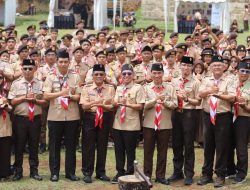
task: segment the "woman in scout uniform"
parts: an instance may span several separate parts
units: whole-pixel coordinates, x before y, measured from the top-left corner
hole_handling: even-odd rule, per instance
[[[155,146],[155,142],[157,142],[157,154],[156,177],[156,181],[163,184],[168,185],[169,181],[165,178],[166,170],[166,165],[168,145],[172,127],[171,119],[172,111],[170,111],[174,109],[178,106],[176,91],[173,85],[169,83],[163,83],[162,77],[164,72],[163,69],[163,65],[160,63],[156,63],[152,65],[151,71],[151,75],[154,82],[149,83],[144,86],[144,90],[146,94],[146,98],[144,110],[143,134],[144,140],[144,174],[150,178],[152,177],[153,159],[154,152]]]
[[[53,182],[57,182],[59,179],[60,165],[60,156],[61,140],[64,135],[64,142],[66,150],[65,157],[65,177],[72,181],[77,181],[80,179],[75,175],[76,161],[76,153],[77,137],[80,117],[78,103],[80,96],[79,80],[79,75],[73,72],[68,69],[70,63],[69,58],[69,53],[64,50],[66,49],[60,49],[58,52],[57,70],[55,72],[51,72],[47,77],[44,83],[43,89],[44,93],[44,99],[51,102],[50,103],[48,114],[49,143],[49,162],[51,175],[50,180]]]
[[[145,101],[145,96],[144,91],[142,86],[133,82],[134,74],[133,67],[129,64],[124,64],[122,68],[123,85],[117,86],[116,94],[114,100],[114,107],[117,107],[117,111],[115,116],[115,120],[113,126],[113,136],[115,147],[116,166],[117,174],[112,181],[113,183],[117,183],[118,177],[122,176],[126,174],[128,175],[133,174],[134,170],[133,163],[136,157],[135,155],[136,151],[136,146],[138,137],[140,130],[140,123],[139,112],[143,109],[143,105]],[[124,169],[125,162],[127,156],[127,168],[126,173]]]

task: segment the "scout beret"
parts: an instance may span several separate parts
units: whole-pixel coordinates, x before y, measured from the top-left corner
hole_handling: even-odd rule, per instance
[[[35,36],[30,36],[26,39],[29,41],[35,41],[36,43],[37,39]]]
[[[80,29],[76,31],[76,35],[80,32],[85,33],[85,31],[81,29]]]
[[[249,42],[250,40],[250,36],[247,36],[247,42]]]
[[[69,53],[65,50],[67,49],[59,49],[57,52],[58,58],[68,58],[69,60]]]
[[[250,56],[245,56],[242,60],[242,62],[249,61],[250,60]]]
[[[27,30],[33,29],[36,30],[36,26],[34,25],[29,25],[27,28]]]
[[[105,55],[106,57],[107,53],[105,50],[101,50],[99,51],[95,54],[95,57],[98,57],[100,55]]]
[[[48,30],[50,28],[45,24],[44,24],[40,26],[40,29],[43,29]]]
[[[92,37],[96,38],[96,34],[90,34],[87,36],[87,40],[88,39]]]
[[[29,54],[29,56],[36,55],[40,54],[39,53],[37,49],[32,49],[32,50]]]
[[[249,69],[250,71],[250,63],[242,62],[241,61],[238,65],[237,69]]]
[[[21,41],[28,38],[29,37],[28,34],[23,34],[20,38]]]
[[[243,45],[238,45],[237,50],[236,48],[237,53],[238,51],[242,51],[246,52],[246,47]]]
[[[21,45],[18,47],[17,54],[19,54],[24,50],[28,50],[28,46],[26,45]]]
[[[133,72],[133,66],[130,64],[123,64],[122,66],[122,70],[121,68],[122,72],[126,70],[129,70]]]
[[[211,63],[216,62],[223,62],[223,58],[221,56],[215,55],[212,57],[212,59]]]
[[[210,48],[204,48],[201,53],[201,56],[205,55],[209,55],[213,56],[214,54],[214,50]]]
[[[224,32],[221,30],[220,30],[216,32],[216,36],[218,36]]]
[[[187,44],[185,43],[180,43],[176,45],[175,48],[179,48],[182,49],[186,51],[187,49]]]
[[[184,39],[185,41],[190,38],[192,39],[192,35],[187,35]]]
[[[170,34],[170,38],[177,37],[178,37],[178,32],[174,32]]]
[[[137,28],[139,29],[135,29],[135,33],[144,32],[144,29],[142,28]]]
[[[47,25],[47,21],[45,20],[41,20],[39,23],[39,25]]]
[[[128,34],[130,32],[127,30],[121,30],[120,33],[120,35]]]
[[[157,45],[154,45],[150,48],[152,48],[152,51],[157,50],[165,51],[164,50],[164,46],[162,45],[155,44]]]
[[[154,63],[153,65],[152,63],[151,71],[163,71],[163,67],[162,63]]]
[[[89,43],[90,46],[91,44],[91,42],[86,38],[85,38],[79,41],[80,46],[81,45],[85,42]]]
[[[58,34],[58,29],[56,28],[52,28],[51,27],[50,32],[57,32]]]
[[[152,52],[152,50],[150,46],[147,45],[143,47],[141,52],[146,52],[144,51]]]
[[[97,71],[101,71],[105,72],[105,68],[104,65],[100,64],[95,64],[93,67],[93,72]]]
[[[155,25],[149,25],[151,26],[146,27],[145,31],[148,31],[150,29],[155,29]]]
[[[127,48],[124,46],[120,46],[116,49],[115,53],[123,52],[127,52]]]
[[[83,51],[82,47],[80,46],[76,46],[78,47],[75,47],[72,53],[74,54],[75,52],[79,50]]]
[[[107,54],[111,53],[115,53],[115,48],[111,47],[107,48],[106,49]]]
[[[24,59],[22,63],[22,66],[35,66],[35,61],[32,59]]]
[[[111,29],[107,26],[103,26],[100,30],[101,31],[109,30]]]
[[[85,22],[83,21],[85,20],[81,20],[77,22],[76,25],[78,25]]]
[[[66,39],[70,40],[74,37],[70,34],[66,34],[60,38],[63,40],[67,40]]]
[[[171,55],[176,55],[176,53],[175,49],[171,49],[167,51],[165,55],[165,58],[167,58]]]
[[[46,55],[51,52],[57,54],[56,51],[51,48],[50,48],[46,50],[44,54]]]
[[[11,36],[5,39],[7,40],[4,41],[9,42],[7,41],[12,40],[16,41],[15,37]]]
[[[9,54],[8,51],[9,50],[3,50],[1,51],[0,52],[0,56],[5,53]]]
[[[165,32],[161,30],[160,30],[156,32],[155,35],[156,37],[160,35],[161,34],[163,34],[165,37]]]
[[[181,61],[182,63],[191,64],[193,65],[194,61],[193,57],[185,56],[183,56]]]
[[[113,35],[112,35],[107,38],[107,42],[108,42],[112,39],[115,39],[116,41],[116,37]]]
[[[208,36],[206,39],[205,37],[202,41],[203,43],[208,41],[209,42],[211,43],[211,40]]]
[[[107,33],[104,31],[99,31],[97,34],[97,38],[102,34],[104,34],[106,37]]]

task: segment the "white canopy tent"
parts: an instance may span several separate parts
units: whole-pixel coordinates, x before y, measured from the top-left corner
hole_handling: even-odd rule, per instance
[[[182,2],[204,3],[215,4],[220,4],[221,8],[220,21],[220,30],[222,30],[226,33],[228,33],[230,28],[230,15],[228,3],[229,0],[175,0],[174,13],[174,31],[177,32],[178,30],[177,22],[178,24],[177,15],[178,17],[177,13],[178,7],[181,1]],[[168,14],[169,13],[168,8],[168,0],[164,0],[163,3],[164,3],[163,7],[164,5],[165,23],[165,28],[166,32],[167,32]]]
[[[5,27],[9,25],[10,24],[15,24],[16,13],[16,9],[17,5],[16,0],[4,0],[6,1],[2,1],[0,5],[0,22],[4,24]]]

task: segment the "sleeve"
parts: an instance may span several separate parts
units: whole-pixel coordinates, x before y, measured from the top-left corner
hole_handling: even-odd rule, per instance
[[[198,89],[199,92],[205,90],[207,87],[207,83],[206,79],[202,79],[202,81],[199,87],[199,91]]]
[[[171,100],[165,100],[164,103],[164,107],[171,109],[174,109],[178,107],[178,102],[176,90],[174,86],[173,86],[171,90],[170,99]]]
[[[142,86],[141,85],[137,93],[136,98],[136,102],[139,104],[144,104],[145,102],[145,92]]]
[[[194,85],[194,89],[195,99],[200,100],[201,98],[199,96],[199,88],[201,84],[198,80],[196,80]]]
[[[144,109],[149,109],[153,107],[154,107],[155,103],[156,105],[156,100],[154,99],[150,99],[149,95],[148,97],[148,93],[149,89],[148,91],[146,86],[144,86],[145,98],[145,102]]]
[[[90,69],[87,73],[85,80],[86,83],[91,83],[93,80],[92,74],[93,70],[94,69]]]
[[[236,90],[235,85],[231,84],[233,83],[228,81],[227,85],[227,89],[228,95],[236,96]]]
[[[41,89],[45,92],[52,92],[52,90],[53,82],[51,81],[53,81],[50,76],[48,76],[43,84],[43,89]]]
[[[82,88],[80,100],[79,104],[83,104],[85,101],[90,101],[88,94],[88,90],[86,86],[85,86]]]
[[[114,101],[117,102],[119,101],[119,87],[117,87],[115,94]]]
[[[15,92],[16,88],[15,87],[15,83],[12,83],[8,96],[8,99],[14,99],[16,96],[16,90]]]

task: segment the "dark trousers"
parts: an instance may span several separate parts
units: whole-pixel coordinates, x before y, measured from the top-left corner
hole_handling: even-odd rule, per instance
[[[250,117],[240,116],[238,116],[238,117],[234,123],[234,130],[236,138],[236,144],[237,162],[236,168],[237,172],[237,176],[244,178],[247,176],[248,166],[248,140],[250,132]]]
[[[225,177],[227,168],[230,139],[230,127],[232,123],[231,113],[225,113],[217,114],[216,117],[216,121],[215,126],[211,123],[210,118],[210,114],[205,112],[203,113],[204,125],[204,164],[202,168],[202,174],[204,175],[211,176],[213,175],[213,171],[214,157],[216,152],[215,171],[215,173],[220,177]]]
[[[23,155],[26,143],[27,141],[28,143],[29,152],[29,156],[30,174],[34,174],[38,173],[38,167],[39,163],[38,156],[38,152],[39,140],[41,128],[41,116],[35,116],[34,120],[33,121],[29,121],[28,117],[25,117],[17,115],[15,117],[15,124],[13,129],[15,134],[15,138],[14,142],[15,146],[15,161],[14,166],[17,173],[22,173],[23,171],[22,164],[23,166]]]
[[[166,170],[167,152],[168,148],[168,144],[171,133],[171,129],[157,130],[156,132],[154,129],[148,128],[143,128],[144,146],[144,174],[150,178],[152,177],[153,159],[154,152],[155,148],[155,143],[157,143],[157,155],[156,174],[156,178],[165,178]]]
[[[10,137],[0,137],[0,155],[1,153],[0,160],[0,178],[4,178],[10,176],[11,172],[10,170],[11,154],[11,146],[12,138]]]
[[[247,31],[249,30],[249,21],[248,20],[244,20],[244,30]]]
[[[79,120],[75,120],[73,121],[48,121],[49,137],[49,162],[51,175],[59,175],[60,169],[60,157],[61,141],[63,136],[64,138],[64,143],[66,151],[65,152],[65,171],[66,175],[75,174],[76,162],[76,152],[77,132],[79,124]]]
[[[229,146],[228,160],[227,169],[227,173],[228,177],[230,175],[235,175],[236,173],[236,167],[234,157],[235,159],[235,134],[234,130],[233,123],[231,123],[230,130],[230,141],[228,146]],[[231,114],[231,120],[233,120],[233,114]]]
[[[41,124],[42,122],[41,129],[40,140],[40,144],[46,144],[46,139],[47,123],[48,109],[47,105],[46,107],[42,107]]]
[[[107,148],[109,133],[110,129],[112,125],[112,118],[111,120],[112,113],[110,112],[104,112],[103,115],[103,121],[102,128],[99,128],[99,126],[95,127],[95,113],[85,112],[83,117],[82,144],[82,171],[84,175],[92,176],[92,175],[94,171],[95,153],[95,149],[97,151],[96,166],[96,174],[97,176],[101,176],[105,174],[105,166],[106,162]]]
[[[178,175],[182,173],[182,169],[184,164],[184,173],[186,177],[192,178],[194,175],[194,164],[195,160],[194,147],[195,127],[194,112],[196,110],[183,110],[183,112],[174,111],[172,115],[172,122],[173,126],[172,135],[172,145],[174,157],[173,159],[174,169],[174,173]]]
[[[121,176],[125,174],[125,168],[124,170],[126,156],[127,158],[127,169],[126,174],[131,175],[129,174],[133,174],[134,170],[134,168],[133,163],[136,157],[136,148],[139,131],[129,131],[119,130],[113,129],[113,134],[115,149],[116,165],[116,169],[119,175]]]

